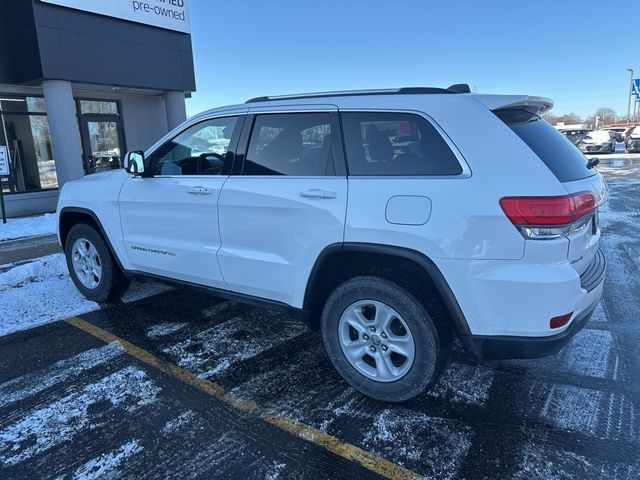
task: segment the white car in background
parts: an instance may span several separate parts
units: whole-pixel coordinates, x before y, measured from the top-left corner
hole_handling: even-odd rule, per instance
[[[586,135],[577,145],[580,150],[585,154],[602,153],[611,153],[615,152],[615,132],[608,130],[595,130]]]
[[[633,153],[640,152],[640,126],[635,126],[628,136],[626,143],[626,148],[629,153]]]

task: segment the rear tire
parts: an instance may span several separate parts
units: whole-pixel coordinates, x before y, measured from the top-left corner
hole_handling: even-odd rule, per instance
[[[402,402],[418,396],[436,382],[447,363],[451,336],[439,328],[424,304],[403,287],[386,279],[372,276],[363,276],[351,279],[336,288],[326,301],[321,320],[321,328],[327,354],[339,374],[357,390],[373,399],[390,402]]]
[[[66,260],[71,278],[76,287],[87,299],[97,302],[104,302],[113,300],[120,297],[128,289],[130,282],[121,271],[110,252],[103,238],[92,226],[85,224],[77,224],[71,228],[66,240],[65,249]]]

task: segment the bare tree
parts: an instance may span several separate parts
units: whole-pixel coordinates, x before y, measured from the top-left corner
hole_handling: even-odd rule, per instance
[[[581,117],[574,113],[568,113],[562,115],[558,117],[558,121],[563,123],[567,125],[574,124],[578,124],[582,122],[582,121]]]
[[[597,109],[594,116],[600,117],[600,125],[606,125],[615,122],[616,114],[615,110],[609,107],[602,107]]]

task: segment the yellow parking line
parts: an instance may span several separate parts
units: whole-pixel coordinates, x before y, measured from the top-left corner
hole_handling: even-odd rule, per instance
[[[342,441],[335,437],[300,422],[273,413],[252,401],[243,399],[232,393],[227,391],[221,386],[208,380],[200,378],[176,365],[157,357],[151,353],[123,339],[77,317],[72,317],[65,320],[69,324],[107,343],[118,342],[128,354],[155,368],[224,402],[238,410],[252,413],[265,422],[284,430],[297,437],[319,446],[343,458],[356,463],[377,474],[392,479],[419,479],[419,475],[398,465],[377,456],[354,445]]]

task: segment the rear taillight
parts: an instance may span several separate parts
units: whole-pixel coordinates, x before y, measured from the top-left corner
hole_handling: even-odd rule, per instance
[[[558,238],[585,227],[598,206],[593,194],[589,192],[582,192],[569,195],[546,197],[505,197],[500,200],[500,204],[507,217],[519,230],[525,238],[536,239],[549,239]]]
[[[571,318],[573,314],[574,313],[569,313],[567,314],[552,318],[550,321],[550,328],[553,329],[559,328],[567,324]]]

